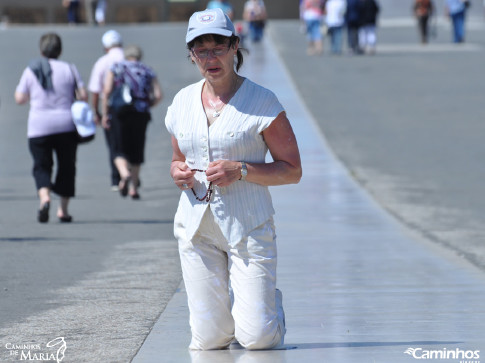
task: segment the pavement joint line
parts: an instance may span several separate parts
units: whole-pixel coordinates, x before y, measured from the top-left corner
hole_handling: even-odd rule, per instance
[[[469,43],[456,45],[454,44],[437,44],[429,43],[425,45],[418,44],[414,43],[378,43],[377,48],[377,52],[382,53],[448,53],[455,52],[453,53],[466,52],[479,52],[483,51],[482,45]]]
[[[417,28],[417,23],[415,18],[410,16],[411,17],[385,17],[379,18],[378,23],[378,28]],[[466,19],[466,25],[467,29],[472,30],[482,30],[485,28],[485,24],[483,18],[472,16]],[[430,20],[430,24],[434,24],[441,27],[451,28],[451,21],[443,16],[438,16],[437,18],[433,18]]]

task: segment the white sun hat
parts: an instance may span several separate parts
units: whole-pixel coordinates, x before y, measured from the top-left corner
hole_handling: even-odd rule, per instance
[[[186,35],[186,43],[190,42],[201,35],[210,34],[216,34],[228,37],[235,35],[235,29],[233,24],[229,18],[219,7],[215,9],[210,9],[194,13],[190,18]]]
[[[96,132],[96,125],[94,122],[93,112],[91,108],[87,102],[83,101],[75,101],[71,107],[71,112],[73,121],[80,136],[85,137],[94,135]]]

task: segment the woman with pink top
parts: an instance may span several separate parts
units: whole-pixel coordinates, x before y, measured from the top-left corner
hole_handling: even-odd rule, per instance
[[[300,18],[305,22],[306,26],[306,30],[308,41],[308,46],[307,55],[317,55],[322,54],[323,48],[321,28],[323,17],[323,0],[303,0],[300,4]]]
[[[40,208],[38,212],[38,221],[43,224],[49,221],[50,195],[51,191],[59,195],[61,199],[57,212],[57,216],[60,222],[71,222],[72,218],[68,211],[68,202],[75,194],[76,153],[77,151],[78,137],[71,113],[71,108],[74,98],[74,93],[76,85],[79,99],[87,100],[87,94],[78,71],[74,65],[58,60],[62,50],[61,38],[56,33],[47,33],[40,38],[40,45],[41,57],[32,61],[24,71],[15,92],[15,99],[18,104],[24,104],[30,101],[30,108],[27,134],[29,141],[29,148],[33,158],[33,173],[40,202]],[[56,153],[57,169],[53,184],[51,180],[54,161],[52,156]]]

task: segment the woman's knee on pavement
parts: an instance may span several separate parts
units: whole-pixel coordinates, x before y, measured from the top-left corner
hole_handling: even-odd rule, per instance
[[[234,338],[234,334],[228,334],[220,329],[211,329],[211,331],[206,330],[202,333],[198,334],[193,332],[192,336],[192,340],[189,348],[193,350],[211,350],[224,349],[228,347],[231,343]]]
[[[261,350],[272,349],[278,346],[282,341],[282,333],[276,320],[274,323],[270,323],[264,326],[259,327],[250,332],[245,332],[240,329],[236,328],[236,338],[240,345],[249,350]]]

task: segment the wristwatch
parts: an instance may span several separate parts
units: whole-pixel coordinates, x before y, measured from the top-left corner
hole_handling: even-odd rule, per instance
[[[248,172],[246,164],[244,161],[241,161],[241,176],[239,180],[240,180],[244,181],[246,178]]]

